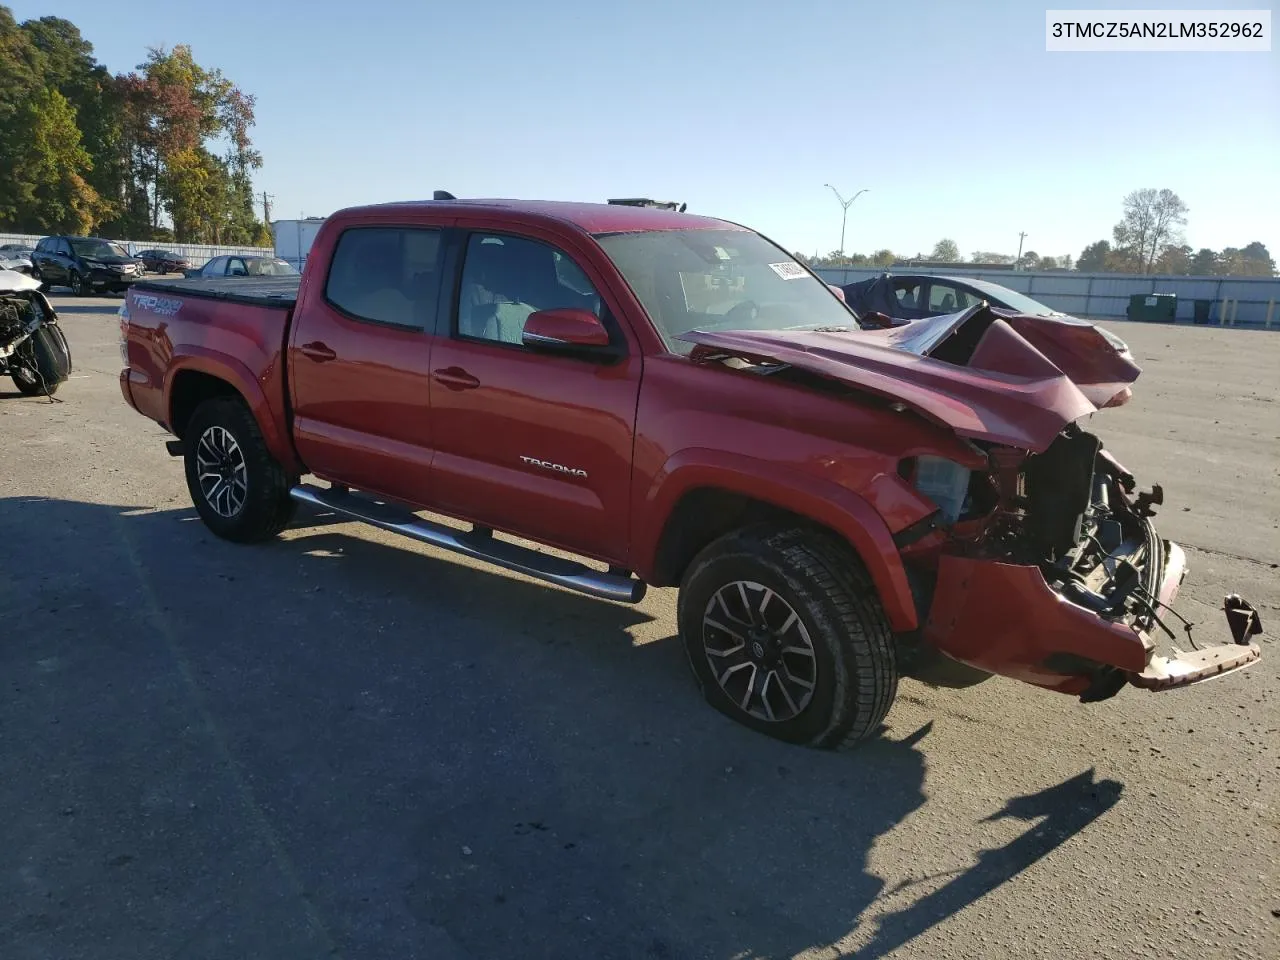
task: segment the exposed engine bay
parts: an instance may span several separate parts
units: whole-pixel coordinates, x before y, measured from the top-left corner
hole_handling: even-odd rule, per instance
[[[1138,493],[1135,478],[1106,451],[1098,438],[1072,423],[1040,454],[984,444],[991,471],[972,471],[950,461],[920,457],[904,461],[903,476],[939,507],[939,515],[926,534],[904,545],[903,555],[927,580],[932,610],[926,635],[937,648],[974,668],[1009,660],[1000,638],[1012,644],[1022,632],[1030,655],[1019,678],[1094,701],[1113,696],[1128,683],[1157,690],[1184,685],[1248,665],[1261,655],[1252,639],[1262,631],[1256,610],[1235,594],[1223,601],[1233,643],[1204,647],[1198,641],[1191,624],[1171,607],[1188,568],[1183,550],[1158,535],[1152,519],[1164,496],[1159,485]],[[954,626],[966,613],[977,621],[979,613],[994,622],[986,631],[991,647],[967,638],[956,643]],[[983,677],[961,674],[964,686]],[[1157,652],[1165,644],[1174,648],[1168,657]]]

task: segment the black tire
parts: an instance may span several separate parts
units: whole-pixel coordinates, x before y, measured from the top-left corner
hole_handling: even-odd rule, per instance
[[[48,282],[44,281],[38,269],[34,267],[33,268],[31,275],[39,284],[39,291],[43,293],[50,292],[51,286]]]
[[[17,390],[24,396],[51,396],[57,391],[59,384],[52,384],[47,389],[33,373],[25,367],[18,366],[11,369],[11,378]]]
[[[727,716],[755,730],[787,742],[828,749],[848,748],[876,733],[896,696],[898,677],[895,641],[873,585],[856,554],[838,539],[819,530],[762,525],[731,532],[708,546],[691,562],[682,582],[678,604],[679,629],[692,670],[708,702]],[[740,581],[760,586],[761,606],[767,610],[776,598],[785,602],[799,619],[784,636],[805,636],[812,657],[787,654],[786,678],[801,675],[812,660],[811,693],[792,685],[797,697],[769,685],[774,679],[783,684],[777,656],[756,663],[764,676],[765,696],[753,692],[747,703],[759,712],[786,714],[789,706],[797,708],[793,716],[769,718],[744,710],[735,691],[731,698],[711,667],[732,663],[706,652],[718,634],[726,648],[737,644],[734,633],[703,626],[704,615],[722,621],[717,594],[724,588],[732,598]],[[791,623],[789,612],[772,605],[773,622],[762,624],[775,639],[781,632],[778,616]],[[755,689],[757,673],[753,670],[748,681],[728,680]],[[786,639],[778,641],[787,651],[802,646]],[[750,635],[742,633],[744,649],[755,647]],[[743,601],[754,598],[744,585]],[[749,615],[755,603],[741,605]],[[730,625],[737,632],[745,626],[742,622]]]
[[[85,277],[76,271],[72,271],[69,278],[69,285],[75,295],[81,297],[86,297],[91,296],[93,292],[93,288],[91,280]]]
[[[27,396],[52,396],[71,373],[72,368],[70,347],[60,327],[55,323],[44,323],[20,350],[10,365],[11,377],[19,392]]]
[[[291,479],[269,451],[254,416],[239,397],[221,396],[209,399],[199,406],[190,419],[184,438],[184,456],[187,485],[195,508],[208,528],[219,537],[238,543],[260,542],[275,537],[291,521],[296,504],[289,496]],[[218,429],[230,435],[240,453],[243,466],[244,488],[238,508],[232,509],[234,502],[215,486],[210,492],[219,500],[217,505],[211,502],[200,480],[200,458],[208,453],[210,448],[201,448],[201,441],[208,435],[211,441],[220,437]]]

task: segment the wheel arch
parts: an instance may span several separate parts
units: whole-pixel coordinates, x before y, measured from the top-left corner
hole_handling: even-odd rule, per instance
[[[254,417],[270,451],[280,464],[292,472],[300,472],[301,467],[288,437],[284,434],[259,382],[242,363],[232,358],[195,354],[176,359],[170,366],[165,387],[165,408],[168,419],[166,426],[175,436],[182,438],[191,416],[202,402],[216,396],[238,396]]]
[[[700,550],[719,536],[754,522],[771,521],[823,528],[838,537],[862,562],[874,584],[891,627],[900,633],[918,628],[919,614],[902,561],[886,523],[867,501],[851,490],[780,465],[711,451],[705,459],[686,456],[683,463],[669,463],[643,501],[639,517],[634,567],[646,581],[656,586],[678,585],[686,568]]]

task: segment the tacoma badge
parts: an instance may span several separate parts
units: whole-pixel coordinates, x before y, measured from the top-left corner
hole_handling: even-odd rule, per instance
[[[559,464],[527,456],[521,456],[520,459],[525,463],[548,470],[583,478],[588,476],[586,471],[576,468],[569,467]]]

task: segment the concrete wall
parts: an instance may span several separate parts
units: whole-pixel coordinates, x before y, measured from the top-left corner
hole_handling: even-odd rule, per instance
[[[1245,326],[1264,326],[1270,311],[1270,327],[1280,330],[1280,278],[1153,276],[1089,273],[1070,271],[1002,271],[966,270],[963,263],[944,268],[902,268],[888,271],[982,279],[1023,293],[1053,308],[1072,315],[1094,319],[1125,318],[1130,294],[1172,293],[1178,296],[1176,322],[1193,322],[1195,299],[1212,300],[1211,323],[1220,323],[1224,298],[1238,303],[1226,313],[1229,321],[1234,310],[1235,324]],[[820,268],[815,271],[829,283],[842,285],[870,278],[887,271],[877,268],[851,268]]]
[[[118,240],[131,254],[146,249],[165,249],[188,257],[193,267],[198,267],[217,256],[235,254],[274,256],[273,248],[183,244],[151,241],[134,241]],[[0,245],[11,243],[23,243],[33,248],[45,235],[25,235],[0,233]]]

